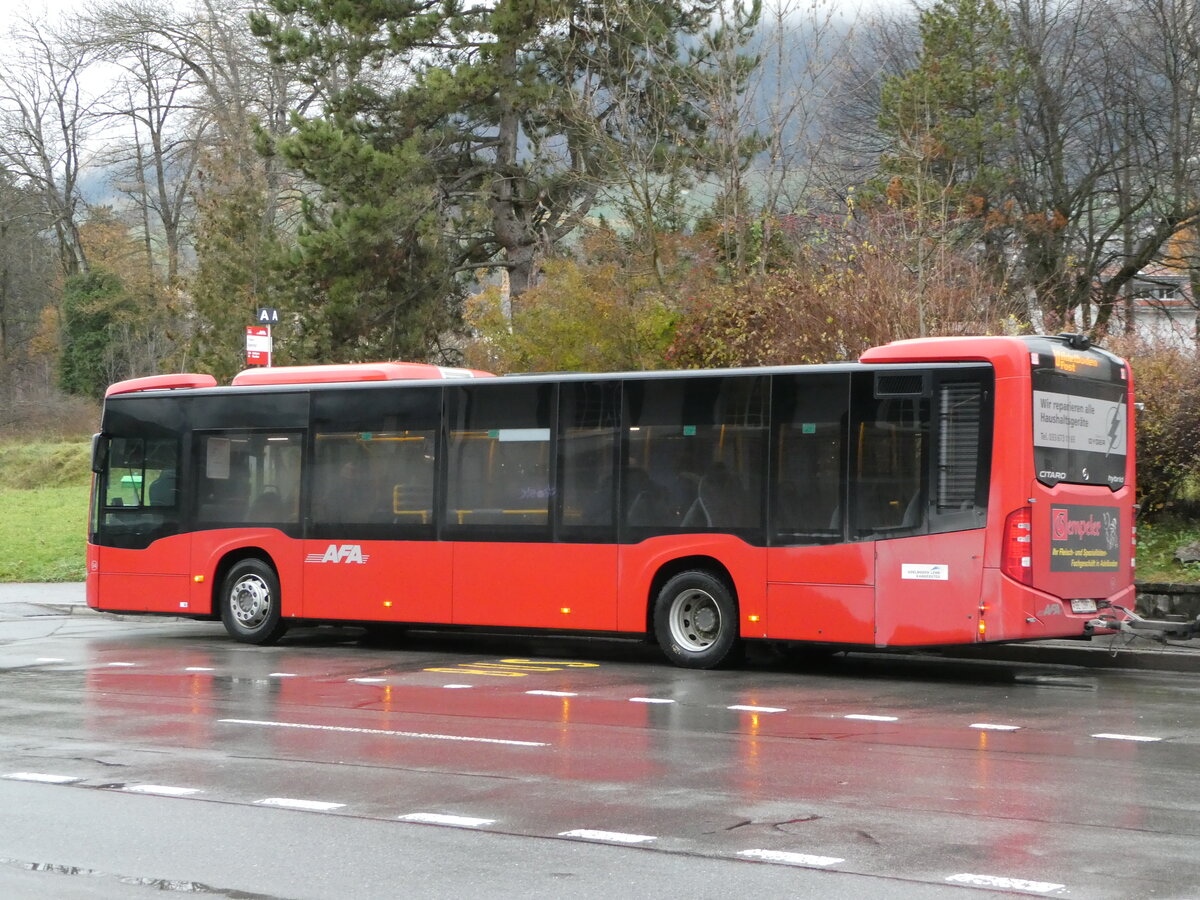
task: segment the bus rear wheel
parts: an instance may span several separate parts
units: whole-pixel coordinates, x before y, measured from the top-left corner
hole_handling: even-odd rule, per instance
[[[220,605],[221,619],[227,631],[232,637],[241,642],[264,645],[276,642],[288,628],[281,617],[279,580],[273,569],[262,560],[253,558],[239,561],[229,570],[222,587]]]
[[[693,570],[674,575],[663,587],[656,598],[654,614],[654,632],[659,645],[672,662],[682,667],[704,669],[716,667],[729,659],[738,645],[738,616],[736,604],[729,589],[723,581],[705,571]]]

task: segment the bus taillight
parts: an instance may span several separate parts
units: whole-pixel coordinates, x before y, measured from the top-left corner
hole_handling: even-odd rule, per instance
[[[1005,521],[1003,553],[1001,568],[1004,574],[1024,584],[1032,584],[1032,516],[1030,507],[1022,507],[1010,513]]]

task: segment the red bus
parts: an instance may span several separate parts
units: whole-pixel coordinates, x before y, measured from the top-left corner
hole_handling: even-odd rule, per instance
[[[88,604],[96,609],[221,619],[234,639],[263,645],[279,638],[290,623],[346,622],[652,636],[675,664],[700,668],[719,665],[746,639],[807,642],[838,648],[927,647],[1090,635],[1099,610],[1134,606],[1133,381],[1127,363],[1076,336],[941,338],[897,342],[868,351],[858,363],[731,370],[505,376],[396,363],[247,370],[226,387],[203,375],[165,375],[112,385],[94,448],[87,586]]]

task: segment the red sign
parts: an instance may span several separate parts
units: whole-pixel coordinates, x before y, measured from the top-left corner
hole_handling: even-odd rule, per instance
[[[269,326],[246,326],[246,360],[248,366],[270,366],[273,343]]]

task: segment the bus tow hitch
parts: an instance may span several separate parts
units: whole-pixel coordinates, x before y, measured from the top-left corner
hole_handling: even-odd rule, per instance
[[[1192,620],[1181,619],[1169,620],[1147,619],[1124,607],[1114,604],[1110,608],[1122,614],[1122,618],[1109,615],[1101,615],[1087,622],[1084,631],[1090,636],[1097,630],[1113,631],[1162,643],[1167,643],[1169,639],[1186,640],[1200,635],[1200,615]]]

